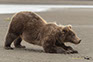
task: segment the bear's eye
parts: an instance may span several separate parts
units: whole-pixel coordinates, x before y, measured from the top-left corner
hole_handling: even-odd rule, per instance
[[[72,36],[75,36],[75,34],[72,34]]]

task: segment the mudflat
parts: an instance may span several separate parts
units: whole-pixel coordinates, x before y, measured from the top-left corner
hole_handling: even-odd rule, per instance
[[[18,49],[10,50],[6,50],[3,48],[5,40],[5,38],[9,25],[10,21],[11,23],[10,19],[13,14],[0,14],[0,62],[87,62],[87,61],[91,62],[93,61],[92,57],[93,59],[93,37],[92,39],[93,35],[93,9],[54,9],[53,11],[39,12],[37,12],[38,14],[48,22],[55,22],[60,25],[66,25],[70,24],[74,27],[73,28],[77,34],[82,40],[80,44],[78,45],[68,44],[70,43],[66,44],[71,46],[79,52],[79,54],[52,54],[45,53],[43,52],[43,48],[39,46],[34,45],[26,43],[25,41],[21,42],[23,43],[21,44],[26,46],[26,49]],[[88,60],[83,57],[87,57],[91,59]],[[14,47],[13,44],[12,47]]]

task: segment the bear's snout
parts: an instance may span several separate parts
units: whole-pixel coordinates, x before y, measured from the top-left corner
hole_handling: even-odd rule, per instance
[[[77,43],[76,41],[75,44],[79,44],[81,41],[80,39]]]
[[[78,44],[82,41],[80,40],[79,40]]]

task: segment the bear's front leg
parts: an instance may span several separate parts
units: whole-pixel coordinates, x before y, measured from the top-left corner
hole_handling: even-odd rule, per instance
[[[73,54],[76,53],[77,53],[79,52],[75,50],[70,46],[65,46],[67,47],[67,51],[68,51]]]
[[[78,51],[74,50],[71,46],[67,46],[63,43],[59,43],[57,40],[55,45],[63,48],[68,52],[73,53],[71,54],[78,53]]]
[[[45,52],[48,53],[67,53],[66,50],[61,47],[59,47],[55,45],[55,41],[49,40],[48,40],[44,42],[43,47]]]
[[[77,53],[79,52],[75,50],[70,46],[63,45],[67,52],[69,52],[73,54],[76,53]]]
[[[48,53],[59,53],[68,54],[70,52],[65,50],[61,47],[53,46],[45,46],[44,49],[45,52]]]

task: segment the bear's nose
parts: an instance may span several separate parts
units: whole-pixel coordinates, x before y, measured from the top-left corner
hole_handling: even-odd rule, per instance
[[[81,41],[82,40],[79,40],[79,44]]]

